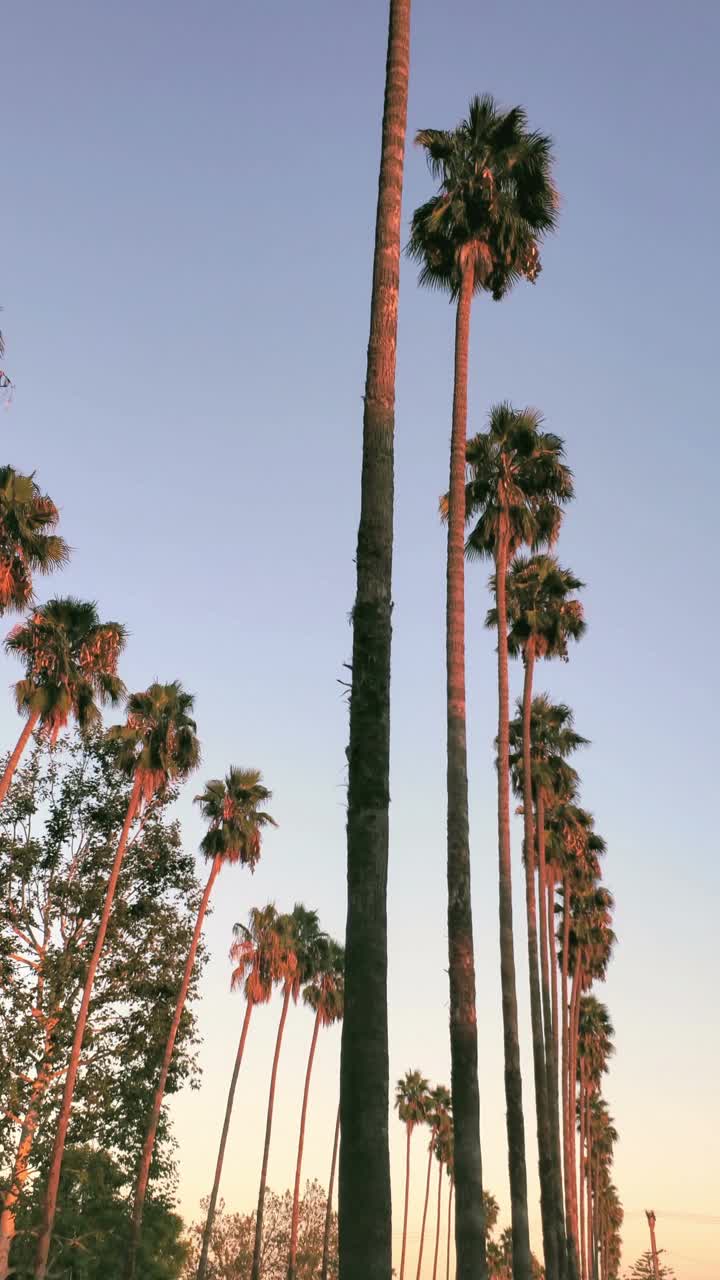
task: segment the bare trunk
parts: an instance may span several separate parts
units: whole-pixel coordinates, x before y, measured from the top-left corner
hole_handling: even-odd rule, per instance
[[[207,1212],[197,1276],[197,1280],[205,1280],[208,1262],[208,1257],[227,1140],[234,1101],[235,1092],[251,1017],[254,1005],[249,999],[246,1006],[240,1038],[229,1089],[223,1126],[216,1165],[215,1175]]]
[[[587,1149],[585,1179],[587,1202],[587,1222],[588,1256],[587,1272],[589,1280],[594,1280],[594,1256],[595,1252],[594,1245],[593,1183],[592,1176],[592,1143],[589,1094],[586,1098],[586,1151]]]
[[[465,493],[469,332],[473,282],[472,266],[464,269],[456,316],[454,386],[448,509],[446,632],[447,656],[447,857],[451,1078],[452,1103],[455,1126],[455,1229],[458,1280],[486,1280],[487,1269],[483,1206],[479,1106],[477,1023],[469,838],[466,725],[465,630]]]
[[[406,1160],[403,1228],[400,1271],[400,1280],[404,1280],[405,1261],[406,1253],[409,1200],[410,1174],[410,1154],[412,1130],[412,1125],[406,1124]]]
[[[422,1262],[424,1247],[424,1240],[429,1200],[431,1174],[432,1154],[432,1138],[428,1154],[428,1162],[425,1195],[420,1238],[416,1280],[420,1280],[422,1267]]]
[[[508,536],[507,511],[501,514],[496,556],[496,585],[498,628],[498,700],[499,705],[498,750],[499,911],[502,1002],[505,1070],[505,1086],[513,1250],[513,1280],[530,1280],[531,1272],[524,1129],[513,930],[510,831],[509,746],[509,707],[506,584],[508,557]]]
[[[300,1189],[305,1130],[311,1077],[320,1026],[321,1014],[319,1009],[316,1014],[308,1059],[302,1104],[292,1210],[291,1229],[288,1269],[288,1280],[296,1280],[296,1267],[299,1221]]]
[[[256,1217],[254,1250],[252,1268],[252,1280],[260,1280],[264,1203],[269,1155],[277,1075],[282,1040],[291,994],[291,985],[286,984],[277,1035],[270,1082],[264,1147]]]
[[[28,741],[38,722],[40,713],[36,711],[29,716],[13,751],[0,781],[0,805],[4,801],[11,785],[17,767]]]
[[[552,1151],[553,1204],[559,1280],[567,1280],[567,1258],[564,1217],[558,1081],[558,1067],[553,1027],[557,1020],[557,1008],[551,1009],[550,974],[551,957],[553,969],[552,977],[553,997],[556,1006],[556,957],[554,943],[554,935],[551,931],[554,916],[551,912],[549,877],[545,854],[545,807],[543,790],[539,787],[537,801],[538,894],[540,909],[541,963],[548,1111]]]
[[[579,1245],[578,1198],[577,1190],[578,1184],[578,1169],[576,1136],[577,1060],[578,1025],[582,977],[581,963],[578,957],[573,978],[570,1005],[569,1044],[569,1078],[568,1082],[569,1096],[568,1101],[570,1122],[569,1127],[570,1150],[569,1155],[571,1206],[571,1231],[577,1258]]]
[[[156,1135],[176,1039],[188,992],[205,917],[213,887],[221,866],[221,859],[217,856],[213,862],[200,905],[165,1050],[159,1078],[148,1123],[137,1179],[131,1225],[129,1252],[126,1270],[127,1280],[135,1280],[137,1265],[137,1255],[141,1234],[143,1211]]]
[[[579,1113],[580,1135],[579,1158],[579,1227],[581,1271],[581,1280],[588,1280],[587,1259],[587,1250],[585,1214],[585,1152],[586,1130],[585,1097],[582,1078],[582,1067],[579,1091]]]
[[[37,1245],[34,1274],[36,1280],[45,1280],[50,1245],[53,1231],[61,1169],[75,1086],[95,975],[102,951],[114,898],[132,822],[139,806],[141,795],[141,779],[136,776],[106,892],[103,910],[93,951],[89,964],[77,1020],[56,1130],[42,1212],[42,1224]]]
[[[330,1238],[332,1221],[332,1202],[340,1134],[340,1108],[338,1107],[333,1146],[332,1159],[325,1218],[321,1275],[321,1280],[328,1280]]]
[[[439,1249],[441,1218],[441,1200],[443,1164],[438,1160],[438,1180],[437,1203],[437,1209],[436,1232],[434,1253],[433,1272],[433,1280],[437,1280],[437,1273]]]
[[[395,383],[402,195],[409,71],[410,0],[390,0],[387,58],[364,411],[361,507],[356,559],[357,587],[354,610],[348,782],[347,854],[348,901],[346,931],[345,1001],[341,1054],[340,1267],[341,1280],[391,1280],[392,1236],[388,1117],[389,1104],[387,1002],[387,880],[388,844]]]
[[[454,1183],[451,1177],[450,1184],[448,1210],[447,1243],[446,1264],[446,1280],[450,1280],[451,1243],[451,1232],[452,1210]]]
[[[568,1268],[570,1280],[579,1280],[576,1236],[573,1232],[572,1193],[571,1120],[569,1110],[569,1045],[570,1039],[568,991],[570,916],[570,889],[569,876],[564,879],[563,908],[562,971],[561,975],[562,989],[561,1012],[562,1034],[562,1072],[561,1089],[563,1113],[563,1155],[565,1198],[565,1215],[568,1258]]]

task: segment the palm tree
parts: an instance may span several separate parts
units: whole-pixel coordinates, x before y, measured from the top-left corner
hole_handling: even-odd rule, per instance
[[[244,983],[246,1007],[228,1095],[212,1190],[209,1201],[196,1280],[205,1280],[207,1270],[209,1250],[236,1087],[253,1009],[258,1005],[269,1003],[272,994],[273,984],[280,979],[285,958],[281,948],[282,941],[279,915],[272,903],[261,909],[251,908],[248,927],[238,923],[234,927],[235,940],[229,952],[234,966],[231,983],[232,990]]]
[[[291,1221],[291,1230],[288,1269],[288,1280],[296,1280],[301,1176],[305,1129],[311,1076],[318,1037],[321,1027],[327,1027],[342,1019],[344,990],[344,949],[328,937],[319,947],[317,957],[310,955],[303,995],[303,1001],[316,1012],[308,1059],[302,1105]]]
[[[550,1280],[556,1275],[564,1278],[566,1271],[559,1160],[559,1134],[557,1145],[553,1141],[550,1088],[552,1076],[549,1072],[544,1038],[538,951],[537,904],[535,889],[535,842],[533,764],[531,738],[534,666],[537,659],[559,657],[567,660],[568,639],[579,639],[585,628],[582,605],[572,595],[584,585],[550,555],[536,555],[530,558],[516,556],[507,575],[508,652],[512,657],[522,654],[525,672],[522,705],[522,741],[521,768],[513,773],[513,782],[523,801],[525,882],[531,1017],[543,1238],[546,1272]],[[497,610],[488,613],[487,625],[497,628]],[[539,894],[544,905],[544,888],[541,880]]]
[[[357,585],[352,619],[353,639],[348,759],[346,985],[341,1055],[340,1249],[340,1269],[344,1280],[390,1279],[392,1246],[388,1116],[389,1086],[387,996],[387,883],[389,808],[390,707],[395,386],[402,194],[409,74],[411,0],[390,0],[386,72],[363,423],[361,505],[356,557]]]
[[[42,1224],[36,1251],[35,1280],[45,1280],[55,1216],[58,1189],[65,1143],[95,974],[101,955],[110,914],[132,823],[142,807],[170,783],[184,780],[198,766],[200,753],[195,722],[192,718],[193,699],[177,681],[168,684],[153,683],[145,692],[132,694],[128,699],[126,724],[109,730],[108,738],[117,745],[117,766],[132,779],[132,788],[107,889],[100,923],[88,967],[67,1070],[43,1203]]]
[[[126,630],[117,622],[101,622],[95,603],[69,597],[50,600],[10,633],[5,642],[6,651],[21,657],[27,675],[14,686],[18,711],[26,717],[26,723],[0,780],[0,804],[4,801],[26,744],[38,724],[53,745],[72,715],[83,731],[100,722],[99,704],[116,704],[125,693],[124,685],[117,675],[117,663],[126,641]]]
[[[540,270],[539,241],[555,226],[557,199],[551,176],[551,143],[547,137],[530,131],[522,107],[503,112],[488,95],[472,99],[467,119],[451,132],[425,128],[415,138],[424,147],[432,174],[439,183],[438,193],[414,212],[408,251],[421,264],[420,283],[445,290],[456,303],[455,354],[449,489],[446,508],[448,528],[446,619],[447,675],[447,752],[448,926],[452,1089],[456,1136],[455,1165],[457,1266],[459,1280],[486,1276],[485,1236],[483,1223],[474,955],[471,906],[467,775],[465,663],[464,489],[466,461],[468,358],[471,305],[475,292],[489,292],[496,300],[504,297],[520,277],[535,281]]]
[[[404,1280],[408,1217],[410,1177],[410,1158],[412,1134],[417,1126],[426,1122],[430,1103],[430,1088],[428,1080],[417,1070],[409,1070],[396,1084],[395,1106],[400,1120],[405,1124],[406,1134],[406,1155],[405,1188],[402,1245],[400,1271],[400,1280]]]
[[[50,573],[68,562],[70,552],[64,540],[53,532],[59,521],[59,512],[54,502],[39,489],[33,475],[23,475],[8,465],[0,467],[0,615],[25,608],[33,599],[33,575]]]
[[[607,1071],[613,1050],[613,1029],[606,1006],[589,993],[580,997],[578,1023],[578,1064],[577,1068],[578,1098],[578,1125],[580,1137],[580,1211],[581,1273],[584,1280],[594,1280],[594,1266],[593,1181],[592,1175],[593,1153],[591,1115],[592,1101],[599,1092],[603,1073]]]
[[[428,1160],[425,1195],[417,1267],[417,1273],[416,1280],[420,1280],[422,1265],[425,1233],[429,1201],[432,1161],[437,1139],[441,1131],[449,1125],[452,1103],[450,1091],[444,1086],[438,1085],[429,1091],[425,1122],[430,1127],[430,1135],[428,1147]]]
[[[306,909],[302,904],[296,904],[291,914],[279,917],[277,922],[278,942],[278,977],[283,986],[283,1000],[277,1035],[270,1082],[264,1148],[255,1225],[255,1236],[251,1280],[260,1280],[263,1216],[278,1066],[284,1030],[290,999],[296,1002],[302,985],[317,966],[317,959],[320,949],[326,943],[326,936],[320,932],[317,913]]]
[[[534,409],[515,410],[506,402],[490,409],[488,429],[469,442],[467,456],[469,476],[465,491],[466,520],[474,522],[467,544],[469,557],[493,559],[498,643],[498,821],[500,942],[506,1103],[513,1242],[513,1273],[516,1280],[528,1276],[531,1263],[528,1217],[526,1163],[513,932],[510,833],[508,648],[506,586],[508,564],[513,554],[523,543],[535,549],[556,541],[562,519],[562,507],[573,495],[572,475],[563,461],[563,441],[542,429],[542,416]],[[549,1268],[555,1262],[547,1191],[553,1192],[544,1176],[543,1221]]]
[[[201,843],[201,851],[210,865],[210,871],[200,905],[170,1028],[148,1124],[136,1182],[127,1273],[128,1280],[134,1280],[144,1205],[154,1145],[176,1038],[186,1001],[206,912],[217,875],[224,865],[239,863],[253,869],[260,857],[262,829],[277,823],[261,806],[271,800],[271,793],[262,783],[260,771],[231,766],[225,778],[208,781],[205,791],[195,799],[210,825]]]
[[[332,1222],[332,1202],[339,1146],[340,1130],[340,1106],[338,1105],[333,1143],[330,1174],[326,1207],[321,1268],[321,1280],[328,1280],[330,1241]]]
[[[452,1120],[449,1112],[445,1112],[435,1139],[434,1152],[438,1165],[438,1178],[436,1224],[436,1231],[433,1264],[433,1280],[437,1280],[441,1219],[442,1179],[443,1170],[447,1168],[452,1156],[453,1143]]]

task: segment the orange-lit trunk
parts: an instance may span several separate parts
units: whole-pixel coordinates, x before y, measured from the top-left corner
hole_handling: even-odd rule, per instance
[[[268,1103],[265,1138],[256,1219],[254,1250],[252,1268],[252,1280],[261,1280],[262,1231],[263,1227],[264,1201],[266,1188],[273,1115],[277,1075],[282,1040],[291,994],[291,985],[286,983],[273,1060]]]
[[[292,1211],[290,1244],[288,1268],[288,1280],[296,1280],[300,1193],[301,1174],[306,1120],[311,1076],[321,1021],[321,1012],[318,1008],[315,1019],[307,1066],[302,1105]]]
[[[569,1037],[569,1076],[568,1083],[569,1135],[570,1145],[569,1158],[571,1206],[571,1228],[579,1274],[582,1260],[578,1252],[579,1248],[578,1195],[578,1168],[576,1134],[577,1066],[578,1025],[579,1021],[580,999],[582,988],[582,967],[578,956],[573,977],[570,1004]]]
[[[441,1200],[443,1164],[438,1160],[438,1175],[437,1208],[436,1231],[434,1254],[433,1269],[433,1280],[437,1280],[437,1273],[439,1249],[441,1218]]]
[[[5,799],[11,784],[17,767],[26,746],[38,722],[40,713],[36,711],[29,716],[10,758],[0,781],[0,805]]]
[[[557,1008],[551,1008],[551,960],[553,968],[552,978],[553,1000],[557,1003],[556,971],[557,966],[553,934],[551,930],[553,919],[550,900],[551,890],[545,852],[545,807],[543,789],[539,788],[537,799],[538,896],[540,908],[540,931],[545,1063],[547,1087],[548,1115],[552,1148],[553,1206],[559,1280],[565,1280],[567,1273],[567,1258],[563,1196],[561,1142],[560,1132],[558,1067],[553,1027],[557,1020]]]
[[[332,1202],[340,1134],[340,1108],[338,1107],[333,1146],[330,1176],[325,1218],[321,1272],[321,1280],[328,1280],[330,1239],[332,1222]]]
[[[404,1204],[403,1227],[400,1272],[400,1280],[404,1280],[407,1236],[409,1201],[410,1171],[410,1153],[411,1147],[412,1125],[406,1123],[406,1159]]]
[[[451,1243],[451,1231],[452,1211],[454,1183],[451,1176],[450,1183],[448,1209],[447,1242],[446,1263],[446,1280],[450,1280]]]
[[[582,1062],[578,1097],[579,1111],[580,1140],[579,1145],[579,1225],[581,1276],[581,1280],[588,1280],[586,1227],[585,1216],[585,1158],[586,1124],[585,1092],[583,1084]]]
[[[130,829],[141,800],[141,778],[136,776],[106,892],[105,901],[92,955],[89,964],[75,1030],[50,1163],[47,1185],[43,1202],[41,1231],[38,1238],[34,1272],[35,1280],[45,1280],[56,1210],[58,1188],[71,1109],[94,980],[103,947],[116,889],[127,845]]]
[[[428,1154],[428,1162],[425,1195],[420,1238],[416,1280],[420,1280],[424,1247],[424,1241],[429,1200],[431,1173],[432,1151],[432,1138]]]
[[[129,1256],[126,1270],[127,1280],[135,1280],[137,1264],[137,1254],[141,1233],[143,1211],[156,1135],[177,1034],[187,998],[205,917],[214,884],[221,867],[221,860],[219,856],[214,859],[199,908],[166,1046],[148,1124],[137,1179],[131,1226]]]
[[[570,1066],[570,1017],[568,984],[569,972],[570,900],[570,880],[566,875],[563,888],[563,923],[561,993],[562,1071],[561,1090],[563,1113],[563,1154],[565,1201],[565,1218],[570,1280],[579,1280],[576,1236],[573,1231],[572,1194],[573,1165],[571,1151],[571,1122],[569,1102],[570,1090],[569,1078]]]

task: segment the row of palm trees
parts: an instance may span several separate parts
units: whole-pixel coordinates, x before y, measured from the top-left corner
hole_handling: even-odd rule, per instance
[[[445,1085],[437,1085],[431,1088],[427,1079],[418,1070],[409,1070],[396,1084],[395,1107],[406,1131],[406,1161],[402,1245],[399,1279],[404,1280],[407,1242],[411,1159],[411,1142],[415,1129],[422,1125],[427,1127],[429,1131],[427,1171],[416,1276],[416,1280],[421,1278],[433,1158],[435,1157],[438,1169],[435,1243],[433,1261],[433,1280],[437,1279],[441,1221],[442,1175],[446,1170],[449,1180],[447,1223],[446,1274],[449,1280],[451,1251],[450,1242],[450,1228],[452,1212],[454,1143],[451,1094]]]

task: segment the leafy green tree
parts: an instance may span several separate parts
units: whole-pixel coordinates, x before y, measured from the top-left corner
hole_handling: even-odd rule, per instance
[[[397,1083],[394,1107],[398,1110],[398,1118],[404,1123],[406,1132],[406,1159],[403,1227],[400,1273],[400,1280],[404,1280],[409,1201],[411,1140],[415,1127],[426,1122],[430,1106],[430,1086],[428,1080],[418,1071],[409,1069]]]
[[[207,1265],[207,1280],[251,1280],[255,1237],[255,1213],[228,1213],[221,1200],[214,1215]],[[280,1196],[267,1188],[265,1199],[261,1260],[261,1273],[263,1280],[286,1280],[288,1255],[292,1218],[292,1194],[289,1190]],[[297,1270],[298,1280],[315,1280],[321,1267],[326,1209],[326,1193],[316,1181],[306,1183],[304,1193],[300,1201]],[[189,1255],[183,1273],[183,1280],[195,1280],[207,1215],[207,1202],[203,1201],[201,1221],[191,1227],[189,1234]],[[338,1232],[337,1215],[332,1212],[328,1256],[328,1280],[338,1280]]]
[[[195,926],[178,993],[148,1124],[136,1182],[130,1245],[127,1270],[128,1280],[134,1280],[144,1204],[150,1173],[153,1150],[176,1038],[188,993],[205,917],[216,878],[223,865],[240,863],[254,869],[261,853],[261,833],[264,828],[276,825],[270,814],[260,807],[271,800],[271,792],[262,784],[260,771],[242,769],[232,766],[224,779],[211,779],[202,795],[196,798],[209,825],[201,844],[201,850],[210,864],[210,872],[198,911]]]
[[[33,475],[23,475],[6,464],[0,468],[0,615],[24,609],[33,600],[33,575],[50,573],[63,566],[69,558],[69,549],[64,540],[53,531],[59,523],[59,512],[54,502],[40,490]]]
[[[35,1266],[35,1280],[45,1280],[64,1149],[95,975],[99,964],[132,824],[140,809],[171,783],[185,779],[198,765],[199,745],[192,716],[193,698],[176,682],[163,685],[155,683],[144,692],[131,695],[127,700],[127,724],[110,730],[109,739],[117,745],[117,764],[132,780],[132,787],[107,887],[101,916],[86,974],[64,1086],[43,1205],[43,1222],[38,1238]]]
[[[552,150],[549,138],[530,130],[522,107],[502,111],[488,94],[471,100],[468,116],[452,131],[424,129],[415,138],[425,150],[431,172],[438,183],[438,192],[414,212],[408,251],[421,265],[420,283],[447,292],[456,304],[455,353],[449,490],[445,510],[448,526],[446,624],[447,670],[447,745],[448,921],[452,1087],[455,1128],[456,1236],[458,1280],[486,1277],[485,1238],[483,1226],[474,955],[470,881],[466,725],[464,542],[468,372],[471,305],[474,293],[483,292],[501,300],[521,277],[534,281],[540,271],[539,242],[556,224],[557,197],[551,175]],[[523,1186],[517,1186],[513,1198],[513,1213],[523,1240],[517,1239],[518,1278],[526,1279],[529,1262],[529,1234],[519,1218]]]
[[[675,1273],[672,1267],[665,1265],[660,1258],[657,1273],[654,1269],[651,1251],[647,1251],[639,1257],[626,1273],[625,1280],[655,1280],[657,1275],[657,1280],[675,1280]]]
[[[72,716],[82,730],[97,725],[101,720],[100,705],[117,704],[126,691],[117,674],[117,663],[126,641],[125,629],[116,622],[101,622],[95,603],[69,597],[52,599],[33,613],[25,622],[12,630],[5,642],[6,651],[21,657],[27,675],[15,685],[15,695],[18,711],[26,717],[25,725],[0,780],[0,805],[4,801],[16,768],[29,739],[37,725],[53,744]]]

